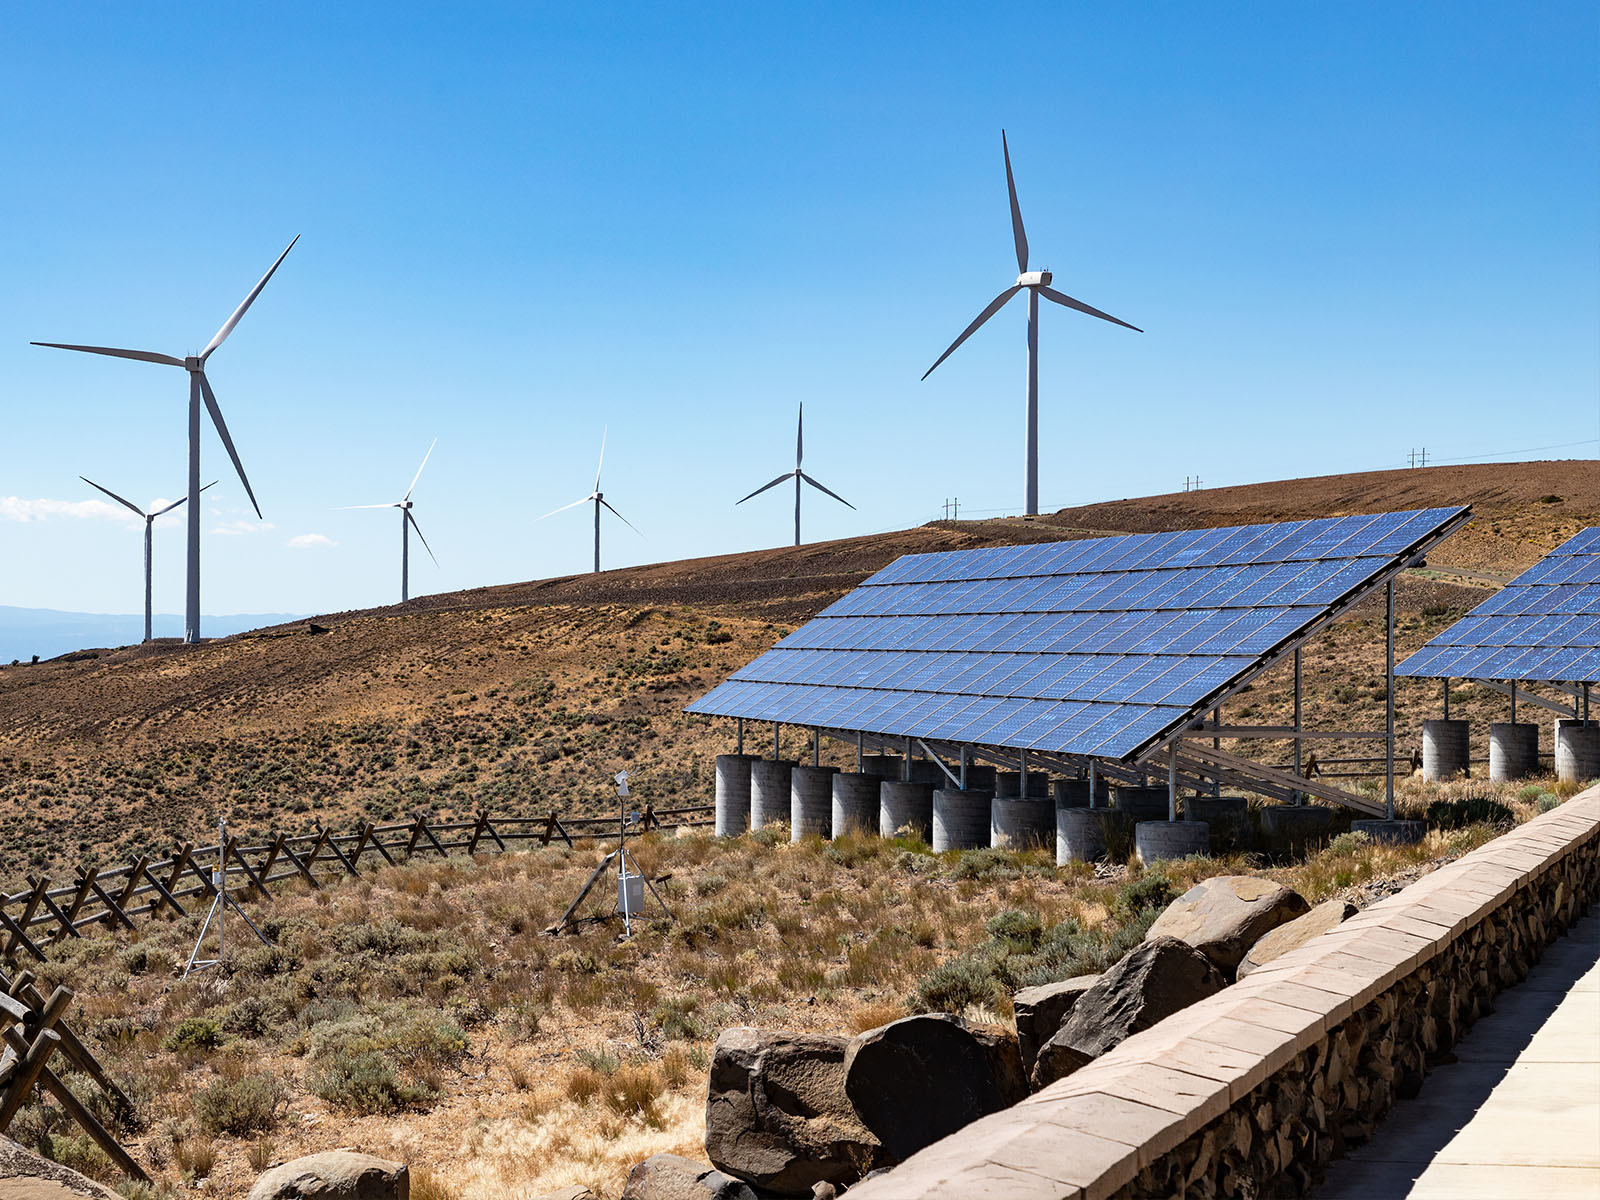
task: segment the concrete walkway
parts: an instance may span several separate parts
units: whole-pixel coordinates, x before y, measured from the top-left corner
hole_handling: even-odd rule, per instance
[[[1479,1021],[1454,1049],[1459,1061],[1430,1071],[1417,1099],[1398,1102],[1369,1143],[1330,1166],[1318,1200],[1388,1200],[1393,1197],[1502,1200],[1513,1197],[1600,1199],[1600,909],[1595,909],[1548,949],[1525,982],[1499,996],[1496,1011]]]

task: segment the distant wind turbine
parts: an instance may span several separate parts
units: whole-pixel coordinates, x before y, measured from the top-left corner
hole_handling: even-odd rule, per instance
[[[792,477],[794,481],[795,495],[794,524],[796,546],[801,545],[801,505],[802,481],[854,510],[854,506],[802,471],[803,450],[803,402],[800,406],[797,428],[796,467],[791,471],[783,474],[736,502],[736,506],[782,483]]]
[[[144,581],[145,612],[143,642],[152,641],[152,527],[155,519],[185,503],[188,498],[182,498],[152,512],[146,512],[131,502],[86,477],[80,476],[82,480],[132,511],[144,519]],[[215,485],[214,481],[198,490],[202,492]]]
[[[922,378],[926,378],[972,334],[1005,305],[1018,292],[1026,288],[1029,295],[1027,342],[1027,388],[1025,471],[1025,503],[1027,515],[1038,515],[1038,300],[1041,295],[1058,304],[1138,332],[1143,330],[1051,288],[1052,274],[1049,270],[1028,271],[1029,248],[1020,212],[1005,135],[1002,130],[1002,138],[1017,264],[1020,272],[1014,284],[1000,293],[939,357]]]
[[[603,430],[602,443],[594,488],[590,495],[563,506],[537,519],[542,520],[566,510],[591,502],[595,504],[594,515],[594,572],[598,573],[601,569],[600,547],[601,543],[601,510],[602,506],[642,537],[642,533],[607,501],[600,489],[600,480],[605,448],[607,431]]]
[[[437,562],[411,511],[414,506],[410,497],[437,442],[436,437],[428,449],[407,491],[399,502],[366,505],[342,506],[347,510],[360,509],[398,508],[402,513],[402,557],[401,602],[406,603],[409,597],[408,584],[409,556],[409,530],[414,528],[436,566]]]
[[[156,352],[70,344],[34,342],[34,345],[99,354],[179,367],[189,371],[190,389],[188,431],[187,560],[185,643],[197,643],[200,637],[200,476],[201,404],[207,410],[259,518],[261,513],[205,373],[207,360],[226,339],[265,286],[298,239],[298,234],[200,353],[183,358]]]

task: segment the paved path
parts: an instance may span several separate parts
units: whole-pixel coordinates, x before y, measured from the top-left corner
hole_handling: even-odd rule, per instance
[[[1600,1199],[1600,911],[1598,907],[1552,946],[1523,983],[1499,996],[1496,1011],[1478,1022],[1454,1049],[1460,1061],[1431,1070],[1417,1099],[1398,1103],[1370,1143],[1331,1165],[1317,1200],[1386,1200],[1403,1197],[1449,1200],[1506,1200],[1517,1197]]]

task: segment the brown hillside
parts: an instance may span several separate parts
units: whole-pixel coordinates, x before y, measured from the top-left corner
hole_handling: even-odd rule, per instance
[[[1464,503],[1474,504],[1476,518],[1400,589],[1404,653],[1576,530],[1600,522],[1600,490],[1592,464],[1563,462],[1421,469],[1281,482],[1102,503],[1027,521],[946,522],[890,534],[493,587],[418,599],[401,606],[318,617],[319,634],[302,625],[263,630],[186,650],[171,643],[75,655],[43,664],[0,669],[0,824],[8,833],[0,878],[101,854],[112,857],[198,835],[224,809],[247,828],[413,811],[582,809],[598,802],[611,772],[631,763],[643,795],[659,802],[708,800],[711,754],[726,747],[728,730],[682,714],[683,705],[872,572],[905,553],[1014,542]],[[1324,664],[1308,664],[1307,704],[1339,709],[1343,720],[1382,701],[1381,631],[1360,612],[1328,636]],[[1401,692],[1407,728],[1426,714],[1425,694]],[[1286,691],[1263,688],[1262,712],[1283,704]]]

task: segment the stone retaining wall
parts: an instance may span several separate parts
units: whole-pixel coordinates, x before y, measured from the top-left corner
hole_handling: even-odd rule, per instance
[[[1600,793],[1598,786],[1446,866],[1218,993],[1133,1036],[1084,1068],[1010,1109],[979,1120],[850,1192],[861,1200],[907,1197],[1012,1198],[1016,1200],[1295,1195],[1308,1191],[1330,1159],[1366,1139],[1396,1099],[1416,1094],[1428,1069],[1478,1017],[1492,1008],[1495,993],[1522,980],[1547,944],[1566,930],[1600,894]]]

